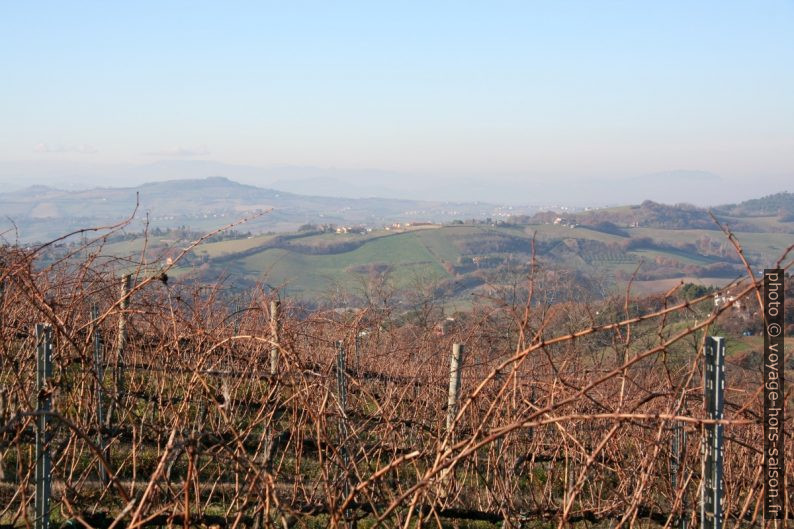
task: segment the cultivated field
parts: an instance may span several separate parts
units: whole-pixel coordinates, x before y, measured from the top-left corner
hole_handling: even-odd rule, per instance
[[[533,238],[537,257],[558,267],[578,270],[585,274],[611,278],[615,292],[623,292],[628,280],[638,268],[640,273],[662,262],[668,269],[651,278],[637,277],[633,282],[639,292],[651,292],[664,280],[692,282],[723,286],[742,273],[738,259],[735,273],[718,275],[706,272],[694,276],[697,269],[725,262],[720,252],[729,257],[734,255],[733,248],[720,230],[669,230],[645,228],[625,228],[625,235],[617,235],[583,227],[571,228],[546,224],[524,226],[445,225],[432,228],[390,231],[378,230],[365,234],[346,234],[326,233],[307,236],[284,234],[281,238],[265,235],[209,243],[194,249],[194,257],[173,270],[173,274],[187,277],[211,273],[209,277],[230,276],[237,281],[262,282],[288,289],[289,294],[307,299],[322,297],[341,290],[359,293],[374,268],[387,273],[389,282],[397,290],[411,288],[418,283],[428,283],[446,280],[463,284],[460,277],[479,271],[488,276],[488,282],[501,282],[493,274],[501,271],[490,265],[459,266],[464,259],[495,258],[512,264],[500,268],[526,267],[532,258]],[[792,241],[791,233],[739,233],[749,259],[758,263],[772,262]],[[142,238],[106,245],[102,253],[138,260],[144,247],[182,247],[190,243],[152,236],[146,244]],[[709,241],[711,253],[685,246],[697,241]],[[452,296],[463,302],[471,295],[471,290],[461,286]]]

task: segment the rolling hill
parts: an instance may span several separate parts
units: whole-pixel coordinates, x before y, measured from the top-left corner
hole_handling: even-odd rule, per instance
[[[633,276],[636,291],[663,291],[682,281],[710,285],[721,285],[745,273],[743,267],[723,233],[716,229],[692,229],[626,228],[622,234],[608,233],[583,226],[572,227],[550,224],[477,223],[426,224],[358,233],[341,233],[318,229],[283,234],[233,235],[223,240],[210,241],[197,247],[169,274],[181,281],[224,281],[229,287],[250,287],[260,282],[285,290],[290,296],[316,300],[339,294],[364,297],[375,285],[404,293],[429,288],[439,296],[464,302],[478,295],[488,295],[512,282],[524,283],[530,272],[533,250],[542,269],[567,274],[579,284],[599,284],[598,289],[622,289]],[[736,232],[752,265],[760,268],[771,265],[794,240],[789,233]],[[161,261],[172,256],[199,234],[172,231],[150,236],[146,242],[149,259]],[[143,237],[108,243],[102,250],[106,254],[136,259],[144,247]]]
[[[257,212],[272,210],[269,214],[249,224],[248,229],[256,232],[293,230],[306,223],[379,225],[413,220],[440,221],[462,218],[481,218],[505,214],[505,210],[497,205],[374,198],[349,199],[304,195],[240,184],[222,177],[212,177],[201,179],[164,181],[125,188],[97,188],[86,190],[68,191],[42,186],[36,186],[0,194],[0,210],[4,214],[0,224],[0,233],[13,240],[18,236],[22,242],[42,241],[55,238],[69,231],[91,226],[115,223],[130,216],[139,202],[137,222],[132,225],[132,230],[140,230],[147,215],[151,227],[171,228],[184,225],[196,230],[212,229]]]
[[[113,223],[129,215],[138,199],[150,222],[146,237],[142,236],[142,221],[129,225],[125,231],[101,242],[104,255],[137,259],[146,245],[147,261],[163,262],[203,234],[256,211],[270,211],[234,232],[215,237],[190,252],[170,275],[181,280],[223,280],[234,286],[250,286],[260,282],[286,289],[294,295],[315,298],[342,292],[364,295],[375,283],[402,292],[431,287],[439,294],[463,301],[527,277],[533,253],[546,270],[564,271],[583,285],[598,283],[600,289],[622,288],[632,276],[637,289],[659,290],[682,280],[717,285],[743,274],[743,267],[728,240],[706,210],[688,205],[666,205],[646,200],[641,204],[573,213],[543,212],[530,217],[526,210],[501,208],[494,205],[382,199],[352,199],[309,196],[239,184],[223,178],[162,182],[131,188],[102,188],[68,192],[40,186],[0,195],[0,206],[21,232],[21,240],[47,240],[76,228]],[[736,233],[753,267],[769,267],[794,241],[794,223],[780,213],[793,196],[787,193],[714,209],[716,217]],[[52,260],[69,249],[63,246],[46,257]]]

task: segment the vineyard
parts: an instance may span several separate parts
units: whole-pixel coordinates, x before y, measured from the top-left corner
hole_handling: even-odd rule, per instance
[[[169,282],[169,266],[112,261],[84,248],[42,269],[36,266],[36,251],[5,247],[0,258],[0,524],[2,528],[51,526],[121,528],[161,526],[226,527],[697,527],[700,523],[700,499],[704,481],[703,439],[718,424],[724,433],[723,512],[726,527],[762,527],[762,380],[760,371],[732,363],[728,346],[723,420],[710,419],[704,403],[705,346],[738,304],[758,307],[760,282],[750,278],[731,284],[732,300],[715,309],[712,293],[690,301],[677,297],[677,288],[657,297],[596,300],[557,295],[540,269],[528,273],[520,302],[492,298],[440,328],[432,313],[406,320],[394,308],[375,303],[357,310],[306,310],[261,287],[231,304],[222,286]],[[789,418],[785,442],[788,454],[794,454],[793,427]],[[787,476],[794,475],[793,455],[787,462]],[[790,481],[786,489],[791,506],[794,490]]]

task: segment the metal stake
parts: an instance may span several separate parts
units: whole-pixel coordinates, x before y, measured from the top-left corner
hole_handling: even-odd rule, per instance
[[[279,353],[279,346],[280,324],[279,316],[280,302],[279,300],[274,300],[270,302],[271,322],[271,332],[273,345],[270,354],[270,374],[274,376],[278,373]]]
[[[724,456],[723,439],[723,424],[707,424],[705,428],[704,450],[705,456],[703,494],[701,505],[701,517],[704,529],[722,529],[723,523],[723,460]],[[705,350],[704,391],[708,418],[712,420],[723,420],[725,382],[724,378],[725,368],[724,364],[725,346],[725,341],[723,337],[710,337],[706,337]]]
[[[36,488],[35,497],[35,529],[48,529],[50,520],[51,462],[48,447],[50,439],[47,431],[48,415],[51,409],[51,398],[47,382],[52,374],[52,330],[50,325],[40,324],[35,325],[35,332],[37,344],[37,426],[35,438],[35,454],[36,458],[35,481]]]
[[[336,342],[337,350],[337,363],[336,367],[337,381],[337,393],[341,416],[339,424],[340,435],[341,439],[340,448],[345,473],[343,489],[345,497],[350,494],[350,482],[349,457],[346,445],[348,436],[348,431],[346,417],[347,389],[346,366],[346,354],[343,342],[341,340]],[[347,512],[344,517],[347,518]]]
[[[101,332],[97,323],[99,316],[99,308],[97,304],[93,304],[91,308],[91,318],[93,322],[93,334],[94,356],[95,373],[97,378],[96,389],[97,422],[98,426],[97,437],[98,448],[108,461],[109,459],[105,446],[104,436],[102,430],[105,425],[103,403],[104,363],[102,351],[102,343]],[[108,482],[107,471],[100,461],[98,463],[98,472],[100,481],[106,486]]]
[[[673,428],[671,443],[671,456],[670,460],[671,474],[671,488],[675,494],[683,471],[686,446],[687,434],[681,422],[677,421]],[[686,508],[687,510],[686,497],[686,491],[684,490],[681,495],[681,508],[682,514],[674,521],[674,525],[681,529],[686,529],[687,525]]]

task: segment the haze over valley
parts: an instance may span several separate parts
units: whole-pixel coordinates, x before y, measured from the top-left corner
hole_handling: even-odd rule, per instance
[[[794,0],[674,0],[647,2],[542,1],[432,2],[316,1],[258,2],[6,0],[0,9],[0,529],[756,529],[792,527],[794,499],[794,342]]]
[[[70,192],[39,185],[0,195],[0,206],[6,213],[4,238],[33,247],[76,230],[122,224],[108,236],[97,239],[91,246],[103,255],[128,262],[144,258],[152,270],[179,256],[179,265],[171,271],[172,281],[203,282],[223,281],[235,291],[265,283],[311,303],[361,304],[375,282],[403,295],[421,284],[439,298],[469,306],[473,300],[530,273],[535,260],[598,297],[608,296],[631,281],[638,292],[660,292],[684,282],[710,286],[724,286],[746,271],[721,228],[733,229],[744,246],[746,256],[757,269],[769,267],[794,240],[794,194],[786,192],[707,209],[685,204],[667,205],[652,201],[605,208],[578,208],[559,206],[510,206],[485,203],[443,202],[378,198],[346,198],[303,195],[237,183],[222,177],[152,182],[129,188],[102,187]],[[91,232],[56,244],[45,252],[45,262],[66,255],[92,237]],[[215,230],[222,230],[181,257],[181,250]],[[346,293],[345,300],[330,301],[331,293]]]

